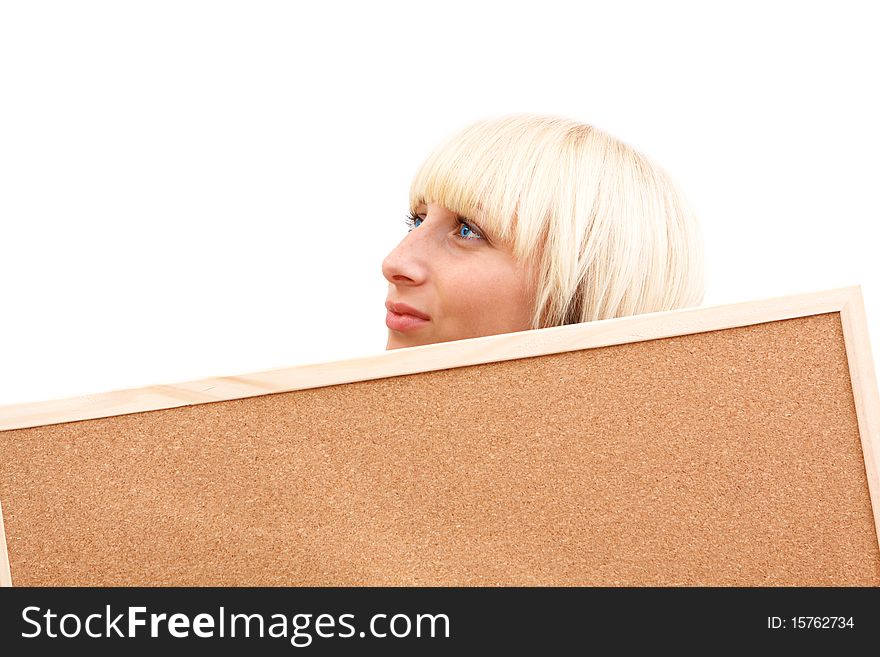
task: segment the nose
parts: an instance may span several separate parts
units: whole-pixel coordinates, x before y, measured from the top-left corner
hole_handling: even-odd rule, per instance
[[[417,285],[425,281],[427,273],[427,263],[425,238],[426,231],[416,228],[406,235],[397,246],[384,259],[382,265],[383,276],[391,283],[401,285]]]

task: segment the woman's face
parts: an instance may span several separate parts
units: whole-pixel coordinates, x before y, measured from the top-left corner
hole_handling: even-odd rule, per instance
[[[402,241],[383,261],[382,271],[389,284],[386,321],[389,331],[386,350],[530,329],[532,295],[534,291],[531,267],[516,260],[506,246],[489,240],[474,223],[466,219],[459,221],[457,215],[440,205],[428,204],[416,208],[416,220]],[[404,304],[427,319],[394,313],[395,304]]]

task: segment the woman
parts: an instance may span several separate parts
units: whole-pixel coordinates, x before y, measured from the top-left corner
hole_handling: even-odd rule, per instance
[[[555,116],[517,114],[475,123],[439,146],[418,170],[410,189],[409,233],[384,260],[381,271],[389,283],[386,323],[389,333],[386,350],[680,308],[701,304],[704,293],[702,236],[699,225],[668,175],[646,157],[611,136],[591,126]]]

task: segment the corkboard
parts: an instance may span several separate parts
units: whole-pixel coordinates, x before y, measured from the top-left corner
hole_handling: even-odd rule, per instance
[[[231,378],[222,401],[184,400],[222,386],[222,379],[1,409],[6,426],[28,424],[0,432],[0,495],[11,578],[15,585],[879,585],[880,575],[877,524],[877,392],[859,287],[742,304],[685,310],[393,351],[377,357]],[[160,391],[166,407],[131,413],[129,403],[155,406]],[[265,394],[282,380],[299,389]]]

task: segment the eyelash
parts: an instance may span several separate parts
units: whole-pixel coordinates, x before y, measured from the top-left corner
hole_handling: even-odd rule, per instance
[[[478,235],[480,238],[464,237],[459,234],[456,235],[461,239],[467,241],[473,241],[477,239],[485,239],[481,233],[468,223],[459,218],[458,220],[459,224],[459,233],[461,226],[466,226],[474,235]],[[417,219],[424,221],[423,218],[411,212],[405,217],[405,222],[408,228],[408,232],[416,228],[415,223]]]

